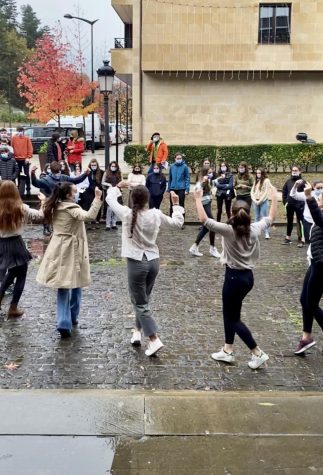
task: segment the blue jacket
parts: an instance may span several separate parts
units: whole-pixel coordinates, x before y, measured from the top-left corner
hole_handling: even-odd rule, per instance
[[[168,191],[175,190],[184,190],[189,193],[190,189],[190,178],[189,169],[184,160],[183,159],[182,163],[175,163],[170,166],[169,172]]]
[[[49,196],[57,184],[64,182],[68,182],[76,184],[81,183],[88,176],[86,172],[77,177],[71,177],[67,175],[59,173],[57,174],[50,173],[41,179],[37,179],[33,171],[31,174],[31,179],[33,186],[41,189],[46,196]]]

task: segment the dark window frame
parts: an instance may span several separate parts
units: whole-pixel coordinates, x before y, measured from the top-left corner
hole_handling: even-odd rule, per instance
[[[292,2],[282,2],[278,3],[259,3],[259,12],[258,35],[258,44],[265,45],[273,45],[277,44],[282,45],[291,43],[291,26]],[[289,12],[288,17],[288,25],[287,23],[288,32],[286,33],[284,38],[278,34],[277,30],[287,29],[285,26],[281,27],[277,26],[277,8],[288,8]],[[273,8],[273,14],[271,18],[272,20],[272,24],[269,24],[268,28],[262,28],[262,18],[261,16],[262,8]],[[267,34],[264,40],[263,36],[263,31],[265,31],[268,30],[268,36]]]

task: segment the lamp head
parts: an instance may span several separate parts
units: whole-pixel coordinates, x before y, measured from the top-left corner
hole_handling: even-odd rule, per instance
[[[74,17],[70,14],[65,14],[64,17],[65,18],[69,19],[73,19]]]
[[[110,66],[109,61],[104,60],[106,61],[103,61],[103,66],[100,67],[97,71],[99,84],[100,92],[105,95],[107,95],[112,92],[114,76],[115,76],[116,71]]]

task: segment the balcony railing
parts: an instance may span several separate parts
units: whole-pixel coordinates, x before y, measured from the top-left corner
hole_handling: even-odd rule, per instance
[[[132,48],[132,38],[115,38],[114,43],[114,45],[115,49],[126,48]]]

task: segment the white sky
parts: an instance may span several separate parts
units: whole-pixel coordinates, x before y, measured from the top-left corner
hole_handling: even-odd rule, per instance
[[[59,19],[63,30],[70,42],[74,39],[69,30],[77,32],[77,25],[76,20],[70,20],[63,18],[65,13],[69,13],[78,16],[91,20],[100,19],[94,26],[94,63],[95,71],[102,63],[103,59],[110,59],[109,50],[114,47],[114,37],[124,37],[123,24],[114,10],[111,6],[110,0],[17,0],[16,2],[19,10],[21,5],[29,3],[44,26],[55,27]],[[78,22],[80,26],[82,47],[85,58],[88,60],[88,73],[90,73],[90,26],[84,22]]]

